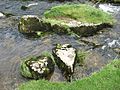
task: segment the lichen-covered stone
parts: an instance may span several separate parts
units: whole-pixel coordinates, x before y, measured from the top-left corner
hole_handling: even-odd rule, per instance
[[[64,44],[62,45],[58,44],[53,50],[53,55],[55,59],[55,61],[58,66],[63,73],[63,75],[67,78],[65,79],[70,80],[70,78],[74,71],[74,67],[76,55],[76,49],[72,47],[72,46],[68,44]]]
[[[54,70],[54,63],[50,57],[42,56],[40,56],[35,58],[31,57],[33,58],[29,58],[27,59],[22,61],[21,66],[21,73],[24,77],[29,78],[38,79],[43,78],[48,79],[50,77]]]
[[[49,23],[44,22],[42,19],[35,15],[26,15],[22,16],[18,26],[18,28],[21,33],[28,34],[36,34],[41,31],[44,32],[45,32],[49,30],[51,28]]]

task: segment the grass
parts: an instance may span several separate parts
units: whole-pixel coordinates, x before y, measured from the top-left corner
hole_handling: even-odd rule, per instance
[[[83,4],[63,4],[65,5],[61,5],[53,7],[49,10],[44,13],[44,17],[48,20],[46,21],[50,21],[51,19],[51,22],[55,21],[57,22],[55,23],[60,23],[60,20],[61,22],[62,20],[64,24],[64,20],[67,19],[73,19],[81,22],[88,23],[96,23],[94,24],[99,23],[111,23],[111,24],[113,23],[113,19],[112,16],[107,13],[106,13],[99,9],[93,7],[89,5]],[[59,22],[58,22],[58,19],[59,21]]]
[[[81,80],[75,81],[71,83],[53,83],[43,80],[39,80],[35,81],[35,80],[25,83],[23,83],[23,84],[19,86],[19,90],[120,90],[120,60],[113,60],[115,61],[111,61],[113,62],[109,64],[105,67],[99,72],[94,73],[89,77],[87,77]]]

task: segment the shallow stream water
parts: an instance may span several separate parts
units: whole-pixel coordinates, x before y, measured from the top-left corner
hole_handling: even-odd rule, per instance
[[[74,36],[60,35],[55,34],[46,36],[38,39],[30,39],[19,33],[17,25],[19,20],[22,15],[37,15],[41,16],[44,12],[46,10],[53,6],[60,4],[59,2],[55,2],[51,3],[46,1],[27,1],[27,2],[8,0],[0,0],[0,12],[12,14],[12,16],[8,17],[0,18],[0,90],[15,90],[15,89],[19,84],[28,81],[20,75],[19,70],[19,66],[21,59],[26,57],[30,55],[35,55],[37,56],[41,54],[41,52],[46,51],[50,51],[50,53],[53,47],[54,47],[56,43],[60,43],[63,44],[68,43],[79,49],[83,49],[87,51],[92,52],[90,59],[89,57],[89,62],[86,63],[88,69],[85,71],[81,71],[82,75],[77,78],[80,78],[84,76],[89,75],[93,72],[100,69],[103,66],[110,62],[111,60],[120,58],[120,7],[118,6],[113,6],[116,7],[111,14],[115,17],[117,21],[113,28],[102,31],[97,34],[93,36],[87,37],[83,37],[79,39],[75,38]],[[55,72],[50,81],[63,81],[64,79],[60,73],[61,72],[57,69],[56,68]],[[28,9],[24,11],[25,10],[21,10],[21,5],[28,5],[32,3],[37,3],[37,4],[32,6]],[[94,43],[101,47],[96,47],[92,45]],[[97,65],[93,67],[93,63],[94,64],[97,63]],[[84,41],[88,41],[88,43],[82,42]],[[105,6],[103,3],[103,6],[107,7],[105,3]],[[117,12],[116,10],[117,7]]]

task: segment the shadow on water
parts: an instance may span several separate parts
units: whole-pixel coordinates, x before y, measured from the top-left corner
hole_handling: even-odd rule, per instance
[[[18,32],[17,24],[19,20],[20,16],[28,14],[42,15],[44,11],[52,6],[58,5],[60,3],[56,2],[50,3],[42,1],[43,2],[38,2],[37,1],[38,5],[32,7],[25,11],[21,10],[21,6],[29,4],[35,2],[36,4],[36,1],[23,2],[19,1],[12,1],[6,0],[4,1],[0,0],[0,11],[3,12],[11,13],[16,16],[14,16],[7,18],[0,18],[0,89],[3,90],[13,90],[21,83],[27,81],[27,80],[20,75],[19,70],[19,65],[21,58],[24,58],[30,55],[35,55],[37,56],[41,54],[41,52],[46,51],[50,51],[50,53],[52,49],[56,43],[60,43],[63,44],[68,43],[72,45],[78,49],[85,50],[92,52],[90,57],[88,58],[88,62],[85,63],[85,67],[80,68],[76,68],[75,72],[79,71],[80,74],[76,73],[75,74],[79,77],[76,78],[81,78],[88,75],[97,70],[98,70],[110,61],[110,60],[120,58],[120,55],[115,52],[112,48],[120,48],[120,29],[119,31],[120,25],[120,13],[115,13],[115,17],[118,21],[115,26],[111,29],[103,32],[100,32],[100,34],[88,37],[84,37],[80,40],[76,40],[74,36],[61,35],[61,36],[56,34],[48,35],[44,37],[37,39],[32,39],[24,38],[26,37]],[[55,71],[50,81],[64,81],[64,79],[62,76],[61,72],[56,67]],[[97,48],[93,48],[93,45],[82,42],[81,41],[81,40],[88,41],[101,46]],[[96,56],[92,58],[91,59],[92,56]],[[94,58],[94,61],[90,61],[93,60]]]

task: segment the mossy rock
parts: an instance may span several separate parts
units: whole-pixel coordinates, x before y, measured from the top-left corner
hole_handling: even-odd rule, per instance
[[[83,4],[63,4],[65,5],[61,5],[53,7],[49,10],[45,12],[42,18],[37,17],[39,16],[30,15],[26,15],[21,18],[18,29],[22,33],[28,34],[32,34],[41,35],[41,32],[45,32],[43,33],[49,32],[53,32],[59,34],[70,34],[74,33],[81,36],[87,36],[92,35],[100,30],[104,28],[111,27],[113,26],[114,20],[111,15],[96,8],[89,5]]]
[[[50,32],[48,31],[51,27],[50,24],[43,21],[42,19],[35,15],[25,15],[21,17],[18,27],[19,32],[23,33],[23,34],[31,36],[30,35],[34,36],[32,35],[37,36],[43,36],[46,32]]]
[[[66,33],[74,32],[75,33],[79,35],[81,35],[85,36],[93,34],[100,30],[104,28],[111,27],[112,27],[112,26],[114,22],[113,17],[109,14],[105,12],[104,12],[101,10],[96,8],[89,5],[83,4],[63,4],[65,5],[61,5],[53,7],[49,10],[44,13],[44,21],[51,23],[51,27],[55,27],[52,30],[55,32],[59,33],[64,31]]]
[[[54,63],[52,59],[50,58],[52,57],[48,57],[43,55],[43,56],[36,57],[32,57],[26,58],[26,59],[21,61],[20,70],[20,71],[22,75],[23,76],[27,78],[36,79],[49,79],[52,74],[54,70]]]

